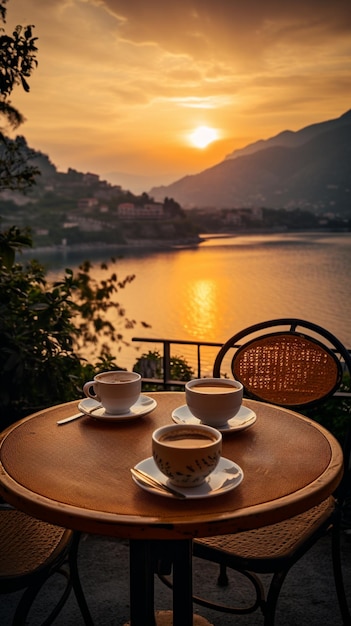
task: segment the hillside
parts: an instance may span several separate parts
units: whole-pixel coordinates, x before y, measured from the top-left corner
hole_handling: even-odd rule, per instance
[[[156,187],[150,190],[150,195],[158,201],[166,196],[175,198],[185,209],[207,207],[224,208],[265,206],[271,208],[301,208],[320,214],[328,212],[336,212],[347,217],[351,212],[350,202],[351,186],[351,110],[339,118],[306,127],[297,132],[285,131],[270,139],[252,144],[241,150],[235,151],[220,163],[196,175],[187,176],[167,186]]]

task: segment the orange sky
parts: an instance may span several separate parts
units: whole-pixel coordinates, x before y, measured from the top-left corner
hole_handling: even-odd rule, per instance
[[[30,146],[47,154],[61,172],[71,167],[83,172],[90,171],[136,192],[177,180],[185,175],[199,172],[223,160],[227,154],[254,141],[270,137],[285,129],[296,130],[310,124],[338,117],[351,108],[351,19],[350,0],[263,0],[68,0],[8,0],[6,32],[10,32],[18,24],[35,24],[34,34],[38,37],[38,67],[30,80],[31,91],[26,95],[18,86],[10,99],[28,120],[19,130],[27,139]],[[204,149],[195,148],[188,138],[199,125],[217,129],[218,139]],[[113,178],[111,172],[137,175],[142,181],[126,184],[129,179],[121,174]]]

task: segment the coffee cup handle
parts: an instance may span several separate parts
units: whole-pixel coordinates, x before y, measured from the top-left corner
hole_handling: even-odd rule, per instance
[[[86,396],[92,398],[92,399],[100,401],[100,399],[97,394],[91,392],[91,387],[94,391],[94,381],[89,381],[85,383],[83,387],[83,391]]]

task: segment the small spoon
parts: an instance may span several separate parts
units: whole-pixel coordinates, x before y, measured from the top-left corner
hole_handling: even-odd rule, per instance
[[[134,477],[141,482],[148,486],[151,486],[157,489],[171,493],[174,497],[185,499],[186,497],[184,494],[163,483],[142,470],[135,468],[131,468],[131,472]]]
[[[83,413],[83,412],[78,413],[63,419],[57,421],[57,424],[60,425],[73,421],[88,414],[91,414],[96,410],[102,407],[102,405],[100,404]]]

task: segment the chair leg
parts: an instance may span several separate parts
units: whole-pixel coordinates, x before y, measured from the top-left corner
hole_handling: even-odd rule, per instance
[[[57,571],[62,574],[67,580],[66,586],[64,592],[63,592],[59,601],[56,605],[53,610],[48,617],[42,624],[42,626],[50,626],[54,622],[56,618],[59,614],[64,606],[69,596],[72,589],[72,584],[69,573],[62,569]]]
[[[53,571],[50,576],[58,573],[64,576],[67,582],[64,590],[58,602],[52,611],[42,624],[42,626],[50,626],[54,621],[62,609],[68,598],[73,587],[76,598],[86,626],[94,626],[94,624],[88,608],[79,577],[77,560],[78,556],[78,549],[80,538],[80,533],[74,533],[68,556],[69,573],[62,567]],[[28,587],[23,594],[17,606],[13,621],[13,626],[25,626],[29,612],[38,594],[48,579],[46,575],[37,579],[36,583]]]
[[[48,578],[44,577],[38,580],[35,585],[30,585],[24,592],[20,600],[17,605],[14,616],[12,624],[15,626],[25,626],[29,612],[40,590]],[[64,594],[66,594],[66,587]]]
[[[81,534],[78,532],[74,532],[73,539],[68,558],[71,578],[71,583],[81,612],[86,626],[95,626],[91,616],[85,597],[80,580],[78,568],[78,550]]]
[[[334,523],[332,530],[332,557],[334,577],[338,601],[343,623],[344,626],[351,626],[351,617],[346,597],[343,576],[341,561],[340,538],[340,527],[338,523]]]
[[[228,586],[228,577],[227,572],[226,565],[222,564],[220,564],[220,569],[217,581],[218,586],[223,587]]]
[[[40,591],[48,579],[47,575],[38,578],[35,583],[27,587],[22,596],[17,606],[13,620],[13,626],[24,626],[27,622],[27,618],[33,604]],[[42,626],[50,626],[60,612],[69,596],[72,588],[70,578],[66,571],[60,568],[58,572],[66,578],[66,586],[58,602],[52,611],[42,624]]]
[[[282,587],[284,581],[287,575],[287,571],[281,571],[275,573],[272,578],[267,597],[265,605],[263,609],[264,617],[264,626],[274,626],[275,619],[275,615],[279,594]]]

